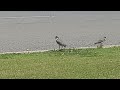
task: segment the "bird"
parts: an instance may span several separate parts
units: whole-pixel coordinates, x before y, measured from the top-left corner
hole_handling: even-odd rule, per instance
[[[57,36],[55,36],[56,43],[59,45],[59,50],[61,45],[62,49],[64,46],[64,49],[67,45],[63,43],[63,41]]]
[[[97,40],[99,41],[93,44],[100,44],[104,42],[105,40],[106,42],[106,37],[103,37],[103,39]]]
[[[97,43],[97,48],[102,48],[103,44],[103,42],[107,41],[106,40],[106,37],[101,38],[103,39],[98,40],[98,42],[94,43],[96,45]]]

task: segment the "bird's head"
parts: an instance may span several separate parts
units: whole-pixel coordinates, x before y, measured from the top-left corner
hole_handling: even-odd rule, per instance
[[[60,37],[56,36],[55,35],[55,39],[58,39]]]
[[[104,37],[104,41],[106,41],[106,37]]]

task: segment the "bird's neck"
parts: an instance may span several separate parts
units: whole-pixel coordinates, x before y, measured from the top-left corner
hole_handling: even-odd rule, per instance
[[[59,38],[56,38],[57,41]]]

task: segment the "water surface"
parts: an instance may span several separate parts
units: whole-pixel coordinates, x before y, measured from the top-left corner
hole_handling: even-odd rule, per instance
[[[107,45],[112,44],[116,44],[118,45],[120,41],[120,12],[118,11],[0,11],[0,52],[7,52],[24,51],[28,49],[31,50],[41,50],[56,49],[59,47],[56,43],[54,38],[56,35],[60,37],[68,46],[68,48],[79,47],[84,47],[92,45],[95,42],[106,35],[107,39],[105,43],[103,44]],[[22,17],[41,16],[47,16],[45,15],[52,16],[56,16],[54,17],[44,19],[42,18],[36,19],[31,18],[23,19],[4,19],[1,17]]]

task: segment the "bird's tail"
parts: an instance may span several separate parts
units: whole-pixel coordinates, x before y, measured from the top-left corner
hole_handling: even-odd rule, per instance
[[[64,46],[65,47],[67,47],[66,43]]]
[[[94,45],[95,45],[99,43],[94,43]]]

